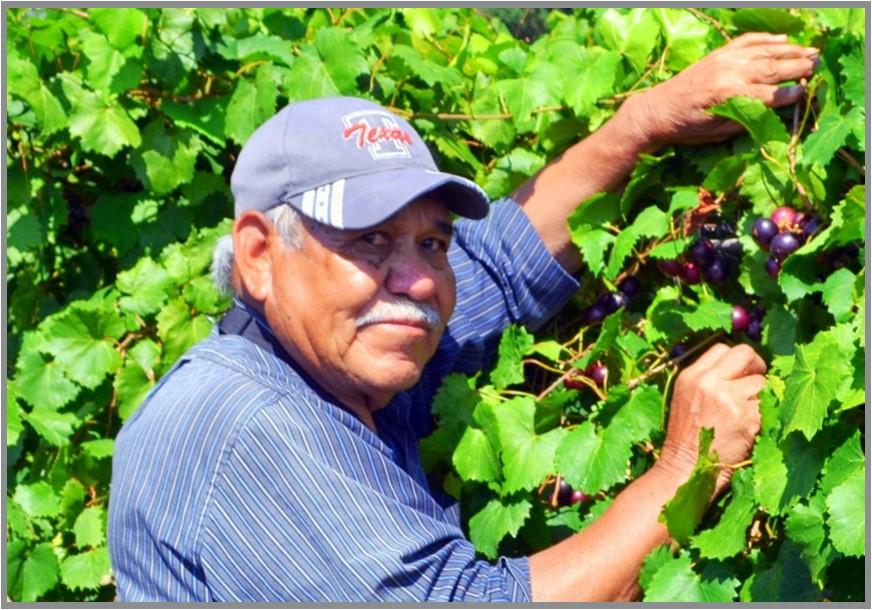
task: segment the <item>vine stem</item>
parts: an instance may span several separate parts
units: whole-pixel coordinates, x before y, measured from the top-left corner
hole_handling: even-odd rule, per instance
[[[688,349],[684,354],[668,360],[650,369],[643,374],[629,381],[627,385],[629,389],[633,389],[648,379],[658,374],[665,369],[680,363],[688,358],[716,339],[722,336],[723,332],[719,331],[707,337],[697,344]]]
[[[483,114],[451,113],[439,113],[413,112],[393,106],[388,106],[389,110],[404,117],[408,120],[419,119],[417,118],[444,120],[508,120],[513,118],[512,114],[508,112],[503,113]],[[530,111],[532,115],[564,110],[567,108],[562,105],[552,105],[536,108]]]
[[[697,9],[685,7],[685,10],[689,12],[697,18],[708,23],[718,30],[722,37],[728,42],[732,40],[732,38],[727,32],[723,26],[719,21]]]

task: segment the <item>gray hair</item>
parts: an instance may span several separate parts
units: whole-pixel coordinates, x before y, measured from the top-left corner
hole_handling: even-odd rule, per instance
[[[230,295],[234,293],[232,285],[233,251],[232,235],[225,235],[218,239],[213,251],[213,258],[211,266],[211,273],[214,285],[219,292],[224,295]],[[301,225],[301,219],[297,212],[289,205],[283,204],[272,208],[265,212],[265,217],[276,229],[285,247],[289,249],[298,249],[302,244]]]

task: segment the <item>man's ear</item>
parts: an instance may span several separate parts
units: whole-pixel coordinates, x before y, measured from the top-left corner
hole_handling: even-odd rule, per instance
[[[275,229],[260,211],[248,210],[238,217],[235,221],[232,230],[234,261],[239,274],[242,292],[262,304],[272,292],[272,277],[271,270],[272,264],[270,243],[275,237]]]

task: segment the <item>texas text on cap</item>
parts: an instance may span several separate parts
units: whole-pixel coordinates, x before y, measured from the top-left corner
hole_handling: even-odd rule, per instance
[[[353,97],[330,97],[290,104],[260,126],[245,144],[236,163],[231,179],[236,217],[248,209],[263,211],[283,203],[289,204],[307,217],[338,229],[363,229],[384,221],[414,199],[438,189],[451,210],[465,217],[483,218],[488,212],[488,197],[474,182],[459,176],[440,172],[423,140],[406,121],[373,102]]]

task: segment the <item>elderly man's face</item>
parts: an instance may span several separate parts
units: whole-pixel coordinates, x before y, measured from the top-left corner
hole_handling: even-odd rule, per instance
[[[341,231],[306,221],[301,249],[291,250],[271,241],[271,290],[264,307],[268,322],[288,349],[317,381],[341,400],[365,404],[368,409],[380,408],[397,392],[411,387],[419,378],[425,363],[433,356],[455,304],[455,279],[446,257],[452,231],[448,211],[438,199],[421,198],[381,224],[365,230]]]

